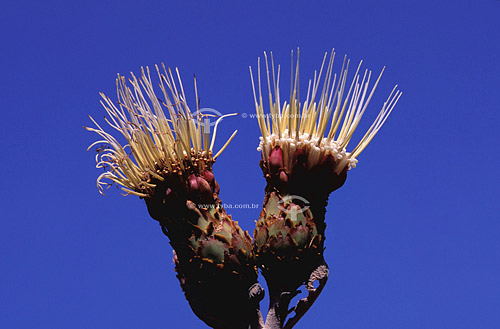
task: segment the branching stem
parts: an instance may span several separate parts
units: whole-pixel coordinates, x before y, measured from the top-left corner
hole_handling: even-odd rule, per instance
[[[304,298],[299,300],[295,306],[289,309],[289,305],[291,301],[300,291],[283,291],[276,293],[270,292],[271,298],[269,311],[263,329],[292,329],[311,307],[321,293],[328,279],[329,273],[329,269],[326,263],[323,263],[316,268],[310,275],[306,284],[306,288],[309,294]],[[287,316],[292,313],[296,313],[287,321],[286,320]],[[314,283],[318,281],[318,287],[314,289]]]

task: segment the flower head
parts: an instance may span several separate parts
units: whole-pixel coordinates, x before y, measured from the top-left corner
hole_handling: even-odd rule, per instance
[[[356,166],[358,156],[366,147],[384,124],[402,94],[395,86],[372,125],[358,143],[348,152],[347,148],[381,78],[384,68],[370,89],[373,73],[367,70],[360,76],[362,61],[359,63],[352,81],[348,84],[347,77],[350,61],[345,57],[339,74],[333,74],[333,67],[335,52],[332,51],[328,61],[326,52],[319,73],[315,71],[313,79],[309,83],[305,101],[299,100],[299,56],[298,51],[294,73],[293,55],[292,51],[292,72],[290,98],[282,103],[279,90],[280,70],[279,64],[276,72],[271,52],[271,65],[269,65],[267,54],[264,52],[269,100],[269,113],[264,112],[260,66],[260,57],[258,64],[258,95],[255,86],[255,81],[250,67],[255,104],[262,136],[258,150],[263,152],[263,161],[270,162],[273,150],[282,149],[283,167],[287,173],[293,172],[293,163],[299,149],[307,158],[307,167],[312,168],[330,155],[335,161],[335,173],[340,174],[345,168],[350,169]]]
[[[161,97],[155,94],[149,68],[141,68],[141,75],[138,80],[132,72],[129,81],[131,87],[128,86],[126,78],[119,75],[116,81],[118,102],[116,106],[110,98],[101,93],[101,103],[108,114],[105,118],[106,123],[125,137],[127,144],[123,145],[111,134],[107,132],[91,117],[97,128],[85,128],[96,133],[103,138],[89,146],[89,149],[98,144],[104,143],[106,147],[99,150],[96,156],[97,167],[107,170],[97,178],[98,189],[103,193],[103,187],[108,187],[114,183],[119,184],[126,193],[146,197],[151,195],[155,186],[154,181],[164,181],[166,174],[179,173],[189,174],[194,167],[199,171],[211,168],[212,164],[233,138],[237,132],[236,130],[222,148],[214,155],[213,150],[218,124],[222,118],[233,114],[222,116],[217,120],[213,132],[211,132],[207,116],[201,113],[198,107],[194,115],[188,107],[179,71],[175,69],[177,84],[171,70],[162,65],[163,71],[156,65],[156,70],[160,83]],[[198,100],[195,79],[196,104]]]

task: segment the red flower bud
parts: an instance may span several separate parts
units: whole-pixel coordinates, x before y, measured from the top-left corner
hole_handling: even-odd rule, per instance
[[[280,147],[276,146],[271,152],[269,156],[269,159],[270,171],[274,173],[279,171],[278,170],[283,167],[283,152]]]
[[[213,201],[213,194],[212,189],[210,185],[205,179],[201,177],[197,177],[196,179],[199,189],[200,197],[202,202],[205,203],[209,203]]]
[[[199,188],[197,180],[197,177],[193,174],[191,174],[188,178],[188,188],[190,192],[193,192],[198,190]]]
[[[201,177],[203,177],[208,183],[209,184],[213,187],[214,179],[214,175],[211,171],[207,170],[203,170],[205,171],[201,172]]]

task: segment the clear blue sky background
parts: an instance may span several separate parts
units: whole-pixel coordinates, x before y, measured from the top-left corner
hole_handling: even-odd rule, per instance
[[[4,1],[0,15],[2,77],[1,84],[2,127],[0,131],[2,216],[0,232],[0,328],[206,328],[191,312],[174,275],[171,248],[155,221],[151,220],[141,199],[122,196],[112,188],[106,197],[98,195],[95,185],[94,153],[84,151],[96,137],[81,127],[90,124],[87,114],[102,118],[98,91],[114,96],[116,73],[138,72],[141,66],[163,62],[180,69],[190,97],[193,93],[191,75],[196,72],[202,106],[215,108],[224,113],[254,111],[248,69],[265,50],[273,50],[287,77],[290,50],[300,46],[303,82],[318,67],[324,52],[335,47],[339,55],[347,54],[355,61],[364,59],[367,67],[377,72],[386,64],[387,70],[364,123],[373,118],[393,85],[398,83],[405,94],[384,128],[360,158],[359,166],[350,172],[346,185],[329,198],[326,257],[333,274],[319,301],[296,328],[473,328],[500,328],[500,282],[499,130],[500,126],[500,1],[429,1],[254,1],[250,2],[124,1]],[[239,134],[217,163],[215,170],[222,188],[221,197],[225,203],[262,203],[264,183],[258,164],[258,128],[255,120],[238,117],[223,120],[219,144],[236,128]],[[251,231],[260,210],[229,210],[244,228]]]

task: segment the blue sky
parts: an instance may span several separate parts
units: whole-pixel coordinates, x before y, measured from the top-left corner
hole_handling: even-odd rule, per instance
[[[3,152],[0,176],[4,185],[0,192],[3,212],[0,233],[0,328],[206,328],[190,311],[173,272],[171,247],[139,198],[122,196],[112,189],[102,198],[95,187],[94,154],[84,149],[97,138],[81,127],[91,123],[87,116],[102,117],[98,91],[113,97],[116,73],[138,72],[141,65],[165,64],[179,68],[192,101],[192,75],[196,73],[202,106],[214,108],[223,113],[254,113],[248,69],[266,49],[272,51],[287,73],[290,49],[301,48],[301,76],[308,79],[319,65],[324,52],[333,48],[377,72],[386,64],[386,72],[365,117],[365,125],[376,115],[389,91],[397,82],[404,94],[388,122],[359,159],[358,167],[350,172],[346,185],[331,196],[328,208],[326,255],[332,274],[322,296],[296,328],[310,328],[316,325],[325,328],[500,328],[500,272],[499,140],[500,116],[500,1],[475,1],[278,1],[266,2],[122,1],[4,1],[0,12],[2,77],[1,88],[3,125],[0,142]],[[215,172],[222,188],[221,197],[224,203],[262,203],[264,182],[258,166],[258,122],[240,117],[225,119],[218,134],[220,144],[237,128],[238,135],[216,163]],[[252,231],[259,210],[228,210],[244,229]]]

